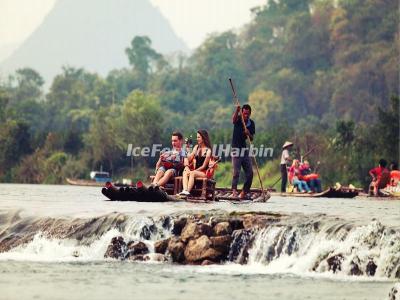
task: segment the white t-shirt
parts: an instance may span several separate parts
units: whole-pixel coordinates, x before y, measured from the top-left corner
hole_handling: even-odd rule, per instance
[[[289,156],[289,151],[286,149],[285,148],[282,152],[281,160],[280,164],[287,164]]]

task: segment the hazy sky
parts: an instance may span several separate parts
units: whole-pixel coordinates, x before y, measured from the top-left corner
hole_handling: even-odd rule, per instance
[[[150,0],[153,5],[159,8],[162,13],[170,22],[177,35],[183,39],[189,47],[193,49],[199,45],[209,33],[223,31],[231,28],[235,28],[239,27],[250,20],[250,8],[266,3],[266,0]],[[41,22],[54,5],[57,0],[0,0],[0,58],[30,35]]]
[[[266,3],[266,0],[150,0],[154,6],[158,7],[171,24],[177,35],[183,39],[190,48],[194,48],[200,45],[208,33],[224,31],[225,30],[239,27],[250,20],[251,15],[250,8]]]

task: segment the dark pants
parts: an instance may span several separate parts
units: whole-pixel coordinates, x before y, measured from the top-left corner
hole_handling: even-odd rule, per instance
[[[282,193],[286,192],[287,178],[287,168],[286,164],[281,164],[280,166],[281,172],[281,176],[282,180],[281,185],[281,191]]]
[[[243,191],[247,193],[248,191],[249,193],[252,183],[253,177],[253,173],[252,164],[250,156],[247,154],[242,157],[232,157],[233,172],[232,185],[232,190],[237,190],[237,185],[238,185],[241,167],[243,167],[245,174],[246,179],[243,186]]]

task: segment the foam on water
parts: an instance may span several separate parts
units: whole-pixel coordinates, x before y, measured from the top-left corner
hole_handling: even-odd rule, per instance
[[[60,200],[52,196],[53,186],[47,190],[42,185],[32,201],[25,199],[19,201],[14,188],[8,199],[0,198],[0,242],[11,243],[5,252],[0,253],[0,261],[79,262],[104,261],[104,254],[113,237],[122,236],[127,242],[132,240],[145,242],[151,252],[154,252],[154,242],[171,236],[171,226],[174,216],[195,212],[224,213],[235,211],[270,211],[287,213],[289,217],[278,224],[273,224],[262,230],[251,232],[242,246],[230,245],[240,253],[224,265],[199,267],[184,266],[180,267],[168,264],[164,267],[172,272],[189,271],[234,275],[259,274],[310,277],[350,281],[381,281],[393,280],[400,271],[400,223],[397,219],[400,209],[399,202],[395,203],[379,202],[379,210],[374,203],[369,209],[367,201],[348,200],[304,199],[273,198],[266,204],[243,205],[237,206],[225,203],[198,205],[190,203],[168,203],[162,204],[106,202],[91,189],[89,194],[82,195],[83,189],[65,188]],[[340,258],[340,268],[333,272],[328,264],[327,259],[336,255]],[[375,276],[369,277],[366,273],[366,266],[371,260],[377,265]],[[70,190],[80,194],[81,204],[72,197],[70,201],[65,198]],[[358,264],[363,276],[350,276],[354,264]],[[363,215],[347,212],[359,208]],[[243,259],[245,265],[237,263]]]

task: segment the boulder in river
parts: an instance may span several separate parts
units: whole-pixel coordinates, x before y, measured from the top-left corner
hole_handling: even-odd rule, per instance
[[[149,250],[146,244],[140,241],[138,242],[132,241],[127,244],[127,255],[128,257],[132,255],[143,255],[149,253]]]
[[[210,240],[213,248],[217,250],[223,254],[223,259],[225,259],[229,252],[232,239],[231,235],[227,234],[229,235],[218,236],[214,237],[210,237]]]
[[[184,262],[185,258],[184,254],[185,248],[185,244],[178,238],[174,237],[169,240],[168,247],[167,249],[171,256],[173,262],[180,263]]]
[[[341,265],[343,261],[344,258],[342,254],[336,254],[338,255],[331,256],[331,257],[327,259],[328,267],[329,265],[329,270],[332,270],[334,274],[335,273],[338,271],[341,271],[342,267]]]
[[[377,266],[374,262],[375,261],[371,260],[367,263],[366,270],[366,274],[369,276],[374,276],[376,272]]]
[[[155,242],[154,247],[155,253],[164,254],[165,254],[166,250],[167,250],[170,239],[169,237],[168,239],[160,240]]]
[[[203,223],[198,224],[194,222],[188,222],[182,231],[180,238],[185,243],[192,239],[196,239],[203,235],[210,236],[212,235],[212,229],[210,225]]]
[[[215,262],[220,260],[222,255],[221,252],[217,251],[216,249],[212,248],[212,243],[207,235],[203,235],[197,239],[193,239],[189,241],[184,252],[185,258],[188,263],[198,263],[204,260],[210,260]]]
[[[183,229],[186,225],[187,221],[187,218],[183,217],[176,220],[174,220],[173,224],[172,233],[175,235],[181,235],[181,233]]]
[[[231,234],[232,233],[232,229],[229,222],[221,222],[217,224],[216,224],[213,229],[214,233],[215,236],[219,236]]]
[[[109,246],[108,246],[104,256],[106,258],[123,259],[125,255],[124,255],[126,252],[127,246],[122,236],[117,236],[119,237],[113,237]]]

